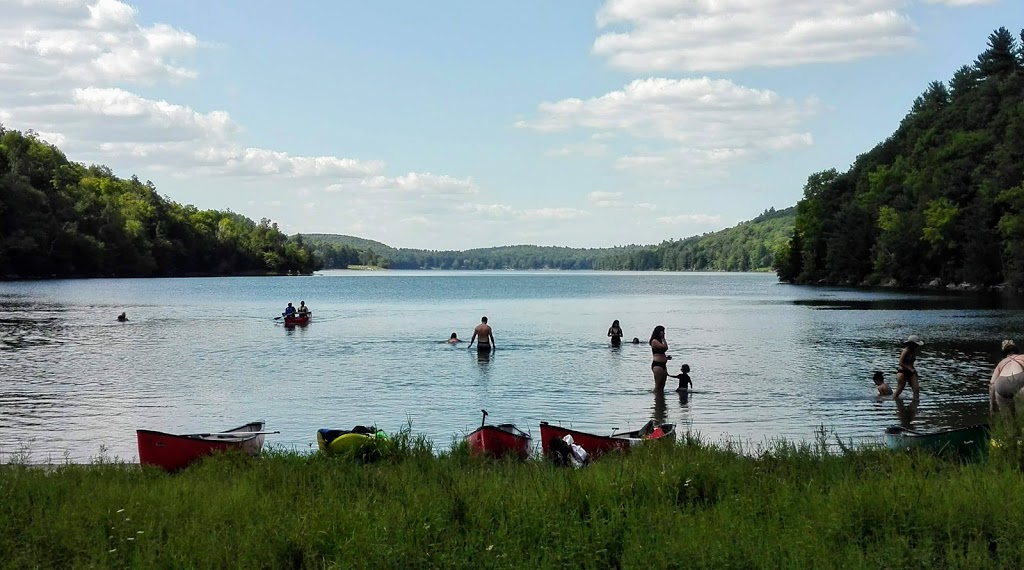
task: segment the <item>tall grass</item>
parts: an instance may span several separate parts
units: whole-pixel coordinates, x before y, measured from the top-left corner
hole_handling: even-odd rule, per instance
[[[174,475],[104,460],[92,465],[65,465],[49,470],[14,464],[0,467],[0,565],[7,568],[145,567],[178,568],[956,568],[1024,568],[1023,447],[1009,437],[982,462],[962,464],[928,456],[865,448],[830,454],[823,443],[794,446],[781,441],[752,454],[710,446],[691,436],[678,443],[645,445],[626,455],[607,456],[578,471],[545,463],[478,460],[461,445],[438,455],[428,441],[405,432],[394,438],[394,447],[375,462],[273,451],[257,459],[230,454],[211,458]]]

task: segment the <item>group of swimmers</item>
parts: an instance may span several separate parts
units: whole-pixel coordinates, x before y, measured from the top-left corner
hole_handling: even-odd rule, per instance
[[[688,364],[682,364],[680,374],[674,375],[668,374],[667,363],[672,357],[666,354],[668,347],[665,337],[665,327],[659,324],[654,329],[648,342],[652,350],[652,371],[654,378],[654,393],[663,393],[667,378],[674,378],[679,380],[679,385],[675,392],[687,393],[688,388],[692,390],[692,381],[689,376],[690,368]],[[620,346],[623,333],[619,320],[614,320],[608,330],[607,336],[611,338],[611,345],[615,347]],[[642,344],[638,337],[634,337],[631,344]]]

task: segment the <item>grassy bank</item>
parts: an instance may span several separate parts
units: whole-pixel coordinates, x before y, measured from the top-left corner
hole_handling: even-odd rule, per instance
[[[8,568],[54,567],[407,568],[983,568],[1024,566],[1024,504],[1021,451],[1004,445],[983,462],[965,465],[925,456],[864,449],[839,455],[824,453],[820,447],[780,445],[751,457],[692,441],[643,447],[626,456],[606,457],[579,471],[535,462],[522,464],[476,460],[461,449],[437,455],[426,442],[405,440],[399,453],[369,465],[350,459],[271,452],[263,457],[217,456],[175,475],[116,464],[68,465],[50,471],[12,464],[0,467],[0,566]]]

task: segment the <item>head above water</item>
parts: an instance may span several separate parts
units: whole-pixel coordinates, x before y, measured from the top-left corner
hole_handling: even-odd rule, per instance
[[[633,344],[640,344],[640,341],[638,337],[634,337],[631,342]]]
[[[613,327],[611,328],[619,328],[620,326],[619,320],[614,320],[611,326]]]
[[[884,377],[882,372],[880,371],[875,371],[873,375],[873,382],[877,385],[884,383]]]
[[[482,323],[486,324],[488,322],[488,318],[485,316],[484,315],[481,319],[481,323]]]
[[[452,332],[450,338],[451,339],[457,339],[457,335],[456,332]]]
[[[651,341],[656,339],[660,341],[664,341],[665,331],[665,327],[661,325],[657,325],[653,330],[651,336]]]
[[[1001,347],[1001,351],[1004,357],[1011,354],[1015,354],[1020,353],[1014,341],[1009,339],[1002,341]]]
[[[681,368],[681,372],[684,373],[689,373],[690,371],[690,366],[687,364],[682,364]]]

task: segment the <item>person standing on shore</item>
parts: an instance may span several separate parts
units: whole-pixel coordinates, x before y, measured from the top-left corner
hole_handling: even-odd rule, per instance
[[[611,346],[620,346],[623,333],[618,320],[614,320],[611,326],[608,331],[607,335],[611,338]]]
[[[668,375],[667,368],[667,361],[671,358],[666,354],[668,347],[665,337],[665,327],[661,325],[657,325],[653,331],[649,343],[652,350],[652,363],[651,367],[654,378],[654,393],[663,393]]]
[[[896,377],[897,381],[897,387],[893,395],[894,399],[899,398],[907,383],[909,383],[915,400],[919,398],[919,378],[916,370],[915,363],[918,352],[924,343],[917,335],[911,335],[902,343],[903,349],[900,356]]]
[[[473,343],[477,341],[477,349],[478,353],[488,353],[495,347],[492,329],[488,324],[488,318],[483,316],[480,323],[475,328],[471,339],[467,348],[472,348]]]

